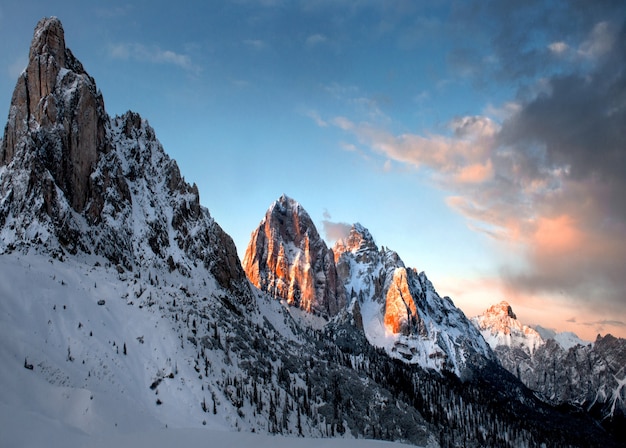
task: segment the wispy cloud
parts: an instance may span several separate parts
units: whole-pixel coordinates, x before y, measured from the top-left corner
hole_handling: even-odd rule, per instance
[[[132,5],[115,6],[105,7],[96,8],[96,14],[100,17],[107,19],[113,18],[117,18],[128,15],[132,11],[133,7]]]
[[[332,217],[328,211],[329,210],[324,210],[324,219],[322,220],[323,230],[328,241],[333,242],[347,237],[353,225],[347,223],[341,222],[336,222],[332,221]]]
[[[310,110],[305,112],[305,115],[312,119],[319,127],[328,127],[329,123],[321,117],[319,113],[314,110]]]
[[[308,36],[305,42],[306,46],[313,47],[322,44],[328,41],[328,39],[325,35],[321,34],[313,34]]]
[[[569,50],[569,46],[564,42],[563,41],[559,41],[557,42],[552,42],[552,43],[548,45],[548,49],[553,53],[557,55],[561,55],[565,53]]]
[[[587,39],[579,46],[578,53],[583,56],[590,58],[597,58],[603,56],[609,52],[613,46],[616,36],[617,29],[605,20],[596,24],[591,31]]]
[[[248,47],[257,50],[262,50],[268,47],[268,43],[263,40],[259,39],[246,39],[242,42]]]
[[[149,46],[139,43],[120,43],[109,46],[109,55],[116,59],[122,59],[126,60],[130,59],[145,62],[160,64],[169,64],[174,65],[191,72],[196,72],[200,70],[192,61],[189,55],[180,53],[170,50],[165,50],[155,45]]]

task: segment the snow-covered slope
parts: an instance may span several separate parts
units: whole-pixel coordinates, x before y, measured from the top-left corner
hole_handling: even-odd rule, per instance
[[[65,45],[63,29],[57,18],[41,19],[35,30],[28,67],[17,82],[0,153],[0,352],[1,410],[16,409],[16,415],[50,423],[92,438],[112,430],[124,433],[162,428],[211,428],[322,437],[339,434],[348,437],[385,435],[392,440],[405,440],[417,444],[431,440],[430,426],[413,406],[393,400],[390,390],[346,366],[331,343],[322,342],[319,336],[307,335],[281,304],[252,289],[243,271],[233,243],[199,203],[197,188],[184,182],[175,163],[165,153],[147,122],[133,112],[109,119],[94,81]],[[326,395],[330,389],[337,394],[332,402]],[[340,398],[339,388],[352,391]]]
[[[555,340],[563,349],[567,350],[578,345],[584,346],[591,343],[583,340],[574,333],[572,332],[558,332],[554,330],[543,327],[539,325],[535,325],[531,327],[536,330],[541,336],[544,341],[550,339]]]

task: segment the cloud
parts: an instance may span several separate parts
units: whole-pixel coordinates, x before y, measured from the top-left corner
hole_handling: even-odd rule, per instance
[[[611,50],[615,39],[615,30],[608,21],[603,21],[596,24],[591,31],[589,37],[579,46],[578,53],[585,57],[596,58],[603,56]]]
[[[194,72],[200,70],[192,62],[190,56],[169,50],[164,50],[156,46],[149,46],[139,43],[121,43],[109,46],[109,52],[110,56],[116,59],[122,59],[126,60],[131,59],[139,61],[160,64],[169,64],[174,65],[186,70]]]
[[[463,76],[471,75],[483,81],[488,76],[490,82],[529,80],[536,76],[549,76],[563,71],[564,63],[579,64],[581,58],[590,60],[608,54],[613,43],[617,41],[616,34],[624,15],[622,2],[615,0],[596,2],[592,5],[586,2],[547,2],[540,0],[530,0],[522,2],[504,2],[495,0],[461,2],[452,12],[450,33],[456,33],[460,44],[451,49],[448,58],[452,68],[464,69],[458,73]],[[484,44],[467,49],[467,35]],[[477,65],[487,60],[492,62],[475,69]],[[554,57],[555,56],[579,56],[571,58]]]
[[[126,5],[122,6],[117,6],[105,8],[96,8],[96,13],[98,16],[106,19],[117,18],[125,16],[132,12],[133,6],[131,5]]]
[[[256,50],[262,50],[266,48],[267,48],[267,43],[264,41],[260,39],[247,39],[243,41],[245,45]]]
[[[325,35],[321,34],[315,34],[308,36],[305,42],[306,46],[313,47],[322,44],[328,41],[328,39]]]
[[[306,116],[314,120],[313,121],[320,127],[326,127],[329,125],[328,122],[323,119],[318,112],[314,110],[310,110],[310,111],[305,112]]]
[[[364,147],[388,160],[409,166],[430,177],[432,182],[450,193],[447,202],[450,207],[467,218],[469,227],[492,237],[506,250],[517,252],[516,263],[502,260],[501,273],[504,288],[512,294],[550,297],[564,294],[588,312],[600,312],[626,320],[626,175],[626,37],[626,23],[617,34],[599,22],[591,30],[584,47],[598,59],[593,68],[583,67],[545,77],[536,87],[521,91],[515,101],[506,103],[502,108],[487,108],[494,116],[481,115],[456,117],[447,124],[449,133],[427,134],[393,134],[380,125],[355,121],[342,116],[329,121],[335,126],[352,135]],[[609,41],[606,37],[612,32],[616,37]]]
[[[331,221],[331,215],[326,209],[324,212],[324,220],[322,220],[323,230],[326,236],[327,240],[332,242],[348,237],[349,234],[352,227],[352,225],[347,223],[341,222],[335,222]]]
[[[569,50],[569,46],[564,42],[560,41],[556,42],[552,42],[552,43],[548,45],[548,49],[553,53],[557,55],[561,55],[568,51]]]

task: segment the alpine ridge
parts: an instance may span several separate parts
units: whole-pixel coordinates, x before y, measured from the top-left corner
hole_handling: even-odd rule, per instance
[[[626,362],[626,340],[607,335],[603,337],[599,335],[594,343],[585,343],[573,335],[566,335],[565,342],[560,342],[559,334],[541,329],[550,337],[544,340],[537,331],[521,323],[508,303],[504,301],[489,308],[481,315],[472,318],[472,322],[480,331],[495,352],[501,365],[518,378],[528,387],[542,396],[545,401],[561,405],[567,404],[584,409],[597,417],[603,424],[622,438],[626,435],[623,428],[626,421],[626,373],[624,369]],[[572,344],[576,340],[581,342]]]
[[[109,118],[105,111],[103,98],[94,81],[65,45],[63,27],[57,18],[45,18],[37,24],[31,46],[28,66],[20,76],[15,88],[0,153],[3,166],[0,181],[0,226],[2,230],[1,252],[10,251],[17,247],[42,246],[52,254],[84,252],[105,256],[111,262],[129,270],[142,266],[166,266],[189,275],[200,263],[211,272],[218,283],[231,293],[232,299],[253,308],[253,299],[232,240],[211,217],[207,209],[200,206],[197,187],[188,185],[181,176],[177,164],[166,155],[153,130],[137,113],[129,112],[121,117]]]
[[[391,356],[426,367],[455,372],[458,376],[473,363],[495,359],[490,349],[481,336],[449,298],[440,298],[425,275],[405,266],[397,253],[386,249],[378,249],[370,232],[360,224],[355,224],[346,239],[337,241],[332,251],[328,250],[308,214],[297,202],[284,195],[270,206],[265,217],[253,233],[244,258],[244,269],[252,283],[269,294],[308,311],[324,310],[326,316],[332,317],[343,311],[350,314],[357,327],[362,328],[369,342],[375,346],[384,348]],[[307,305],[312,301],[306,297],[315,297],[316,308]]]
[[[396,252],[378,247],[365,227],[356,224],[348,238],[329,249],[319,235],[310,217],[298,203],[284,195],[272,206],[253,237],[242,267],[232,240],[200,203],[198,188],[185,181],[175,161],[167,155],[147,121],[134,111],[110,118],[95,81],[66,46],[62,23],[55,17],[42,19],[36,26],[26,70],[18,77],[0,149],[0,393],[0,446],[46,446],[52,441],[67,447],[110,446],[119,434],[145,443],[144,434],[179,434],[185,431],[231,431],[313,438],[335,437],[397,441],[422,447],[543,446],[617,446],[617,442],[586,413],[542,401],[500,365],[481,335],[447,297],[441,298],[423,273],[405,266]],[[619,345],[605,338],[607,358],[614,369],[621,361]]]

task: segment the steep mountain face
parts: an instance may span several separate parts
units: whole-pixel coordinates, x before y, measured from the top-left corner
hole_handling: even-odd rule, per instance
[[[0,151],[0,226],[1,232],[0,253],[30,246],[43,247],[50,253],[60,256],[64,253],[91,253],[105,256],[109,261],[126,269],[163,266],[189,275],[199,264],[209,271],[218,283],[238,302],[253,308],[252,294],[238,259],[233,241],[200,205],[197,188],[184,182],[175,162],[165,154],[152,129],[138,114],[130,112],[112,119],[105,112],[103,99],[94,81],[65,45],[63,27],[57,18],[45,18],[37,24],[31,46],[28,67],[20,76],[16,85]]]
[[[354,224],[346,239],[337,241],[333,249],[338,271],[354,310],[355,305],[362,318],[364,331],[368,339],[373,345],[383,347],[391,354],[410,363],[416,363],[424,367],[452,371],[459,375],[474,363],[494,359],[491,351],[481,336],[449,298],[441,298],[423,272],[406,267],[396,252],[384,248],[378,249],[370,232],[360,224]]]
[[[491,307],[481,315],[471,319],[494,350],[502,366],[521,380],[526,386],[542,395],[545,400],[557,404],[566,403],[582,407],[596,415],[611,427],[616,427],[623,424],[626,413],[626,373],[624,369],[626,362],[626,340],[607,335],[603,337],[599,336],[593,344],[578,344],[572,345],[568,342],[579,339],[566,334],[563,343],[552,337],[544,341],[538,332],[520,323],[508,303],[502,302]],[[559,336],[555,333],[544,332],[550,336]]]
[[[345,296],[343,288],[338,279],[332,253],[319,235],[309,215],[296,201],[284,195],[271,205],[262,221],[252,235],[243,260],[243,267],[253,285],[277,298],[286,300],[289,304],[300,308],[308,312],[331,318],[345,307]]]
[[[258,228],[254,231],[244,259],[244,269],[253,284],[277,298],[281,298],[308,311],[328,311],[325,315],[333,317],[343,310],[347,312],[355,326],[363,330],[372,345],[385,348],[388,353],[409,363],[416,363],[424,367],[452,371],[459,375],[472,363],[485,359],[494,359],[490,349],[476,330],[448,298],[441,299],[424,274],[405,266],[397,253],[383,248],[379,251],[369,231],[360,224],[354,224],[347,239],[337,242],[332,252],[327,249],[308,214],[296,201],[283,196],[271,206]],[[312,296],[321,305],[311,306]],[[345,296],[349,298],[347,308],[343,305]]]

